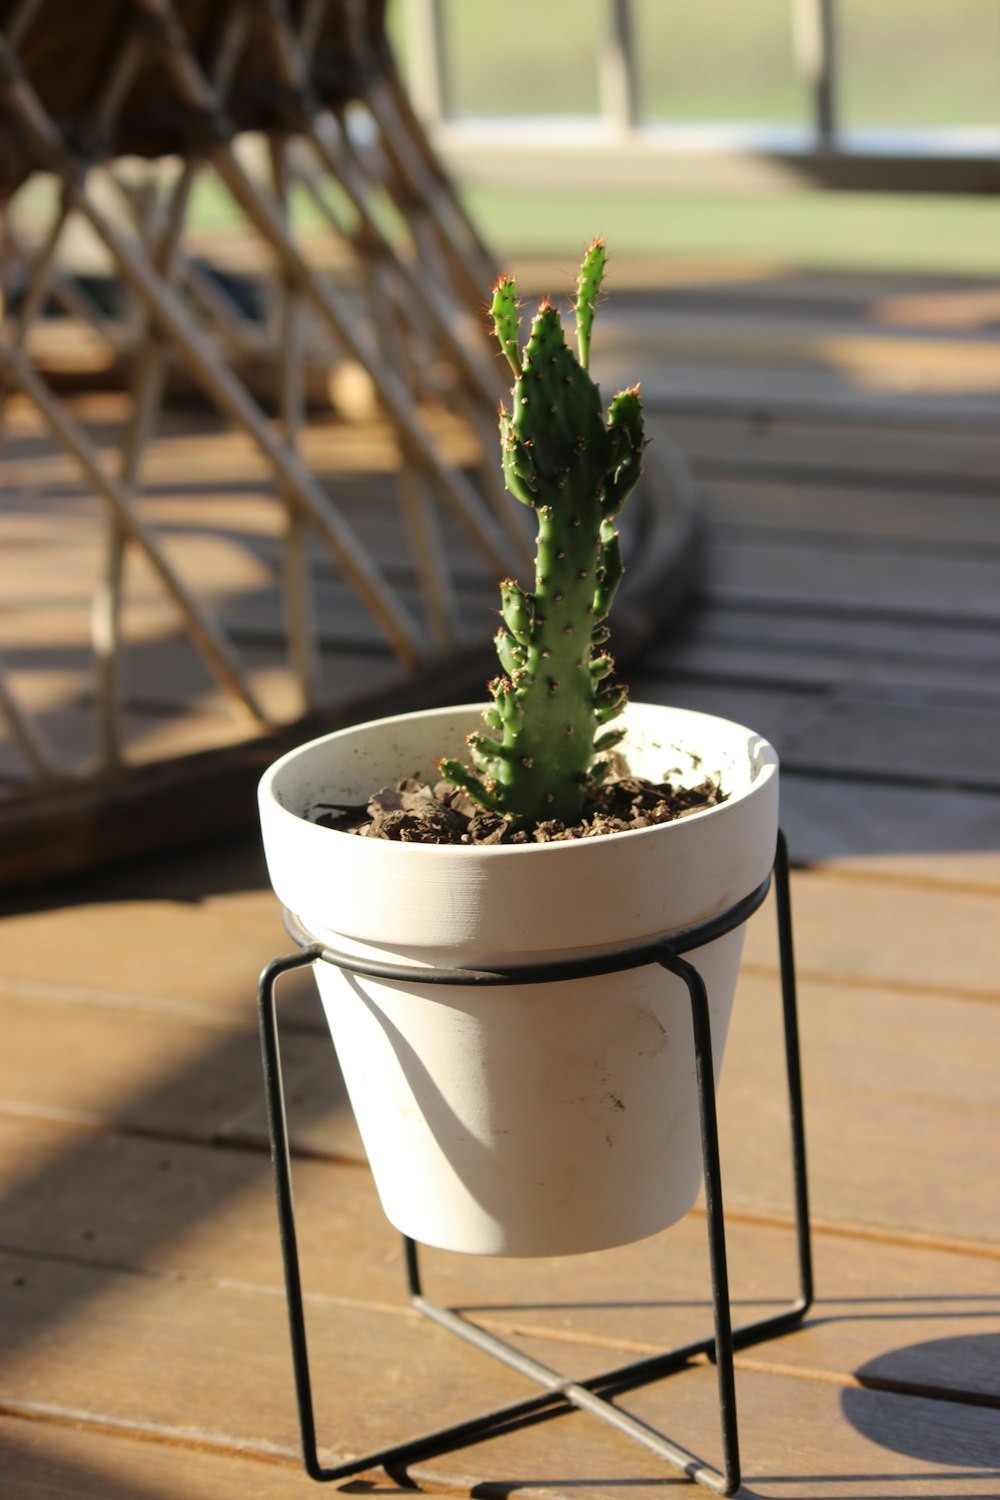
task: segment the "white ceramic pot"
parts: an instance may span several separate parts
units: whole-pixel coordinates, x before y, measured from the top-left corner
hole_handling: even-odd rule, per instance
[[[343,1073],[385,1212],[400,1231],[425,1244],[478,1254],[541,1256],[601,1249],[651,1235],[686,1214],[699,1194],[701,1163],[690,1005],[685,984],[655,965],[574,981],[479,989],[360,978],[322,962],[314,970]],[[280,899],[322,942],[344,953],[421,967],[509,966],[626,949],[719,914],[757,888],[771,868],[777,832],[778,758],[762,737],[725,719],[636,703],[626,710],[623,749],[632,772],[658,780],[678,771],[693,783],[716,771],[729,795],[725,803],[665,825],[584,840],[519,846],[431,846],[367,839],[320,827],[307,817],[318,802],[364,803],[373,791],[411,774],[433,780],[438,757],[464,752],[464,735],[480,722],[481,705],[401,716],[360,725],[306,744],[276,762],[262,779],[258,799],[271,883]],[[743,937],[742,927],[692,954],[708,986],[717,1077],[729,1022]]]

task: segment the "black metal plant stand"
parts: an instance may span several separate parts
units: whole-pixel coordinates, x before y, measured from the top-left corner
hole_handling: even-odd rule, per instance
[[[412,969],[351,959],[316,942],[294,915],[286,913],[286,926],[301,949],[271,962],[261,974],[258,997],[263,1059],[303,1456],[307,1473],[317,1481],[336,1481],[380,1466],[395,1478],[413,1462],[461,1448],[573,1407],[589,1411],[710,1489],[731,1496],[740,1486],[740,1470],[733,1365],[734,1351],[787,1332],[800,1323],[813,1298],[800,1061],[786,842],[779,832],[773,875],[777,911],[800,1294],[785,1310],[734,1329],[731,1324],[708,996],[699,970],[683,956],[742,925],[765,900],[772,879],[722,914],[687,930],[622,953],[599,958],[502,970],[445,969],[421,971],[421,982],[470,986],[527,984],[592,975],[657,963],[685,981],[691,1002],[703,1161],[714,1322],[712,1333],[702,1339],[578,1381],[570,1380],[455,1312],[423,1295],[416,1243],[404,1236],[408,1290],[413,1305],[430,1319],[520,1372],[542,1388],[538,1394],[332,1467],[323,1467],[318,1456],[292,1193],[290,1155],[281,1074],[275,991],[279,975],[317,961],[383,979],[413,979]],[[613,1397],[686,1366],[698,1356],[709,1356],[717,1366],[723,1462],[719,1471],[614,1404]]]

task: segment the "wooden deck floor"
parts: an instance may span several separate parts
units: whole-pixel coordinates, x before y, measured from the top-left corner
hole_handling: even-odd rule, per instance
[[[620,330],[639,329],[655,426],[682,444],[702,485],[710,525],[704,581],[682,631],[655,645],[632,675],[633,696],[726,712],[772,737],[783,757],[783,822],[791,839],[818,1300],[801,1330],[737,1356],[744,1494],[795,1500],[984,1499],[1000,1492],[1000,463],[995,290],[953,283],[790,277],[703,284],[693,275],[622,297]],[[252,831],[191,852],[153,858],[9,897],[0,926],[0,1256],[0,1467],[4,1500],[279,1500],[315,1492],[300,1468],[253,1007],[255,974],[287,945]],[[307,975],[287,980],[285,1062],[321,1440],[327,1457],[364,1451],[527,1393],[522,1383],[408,1311],[398,1239],[381,1216]],[[619,1252],[548,1262],[480,1261],[428,1252],[428,1288],[575,1375],[708,1332],[705,1218],[698,1209],[672,1231]],[[788,1298],[795,1281],[772,914],[768,906],[752,920],[719,1101],[735,1314],[743,1320]],[[576,1412],[413,1466],[411,1483],[442,1494],[649,1497],[688,1483]],[[719,1454],[713,1370],[700,1362],[621,1403],[711,1461]],[[396,1491],[375,1473],[353,1491]]]

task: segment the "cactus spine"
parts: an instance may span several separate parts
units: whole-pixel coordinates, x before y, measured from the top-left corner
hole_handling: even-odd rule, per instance
[[[540,303],[522,354],[515,281],[501,276],[493,293],[492,314],[497,340],[516,377],[509,410],[501,406],[499,417],[503,471],[509,492],[536,512],[538,527],[534,591],[530,594],[510,579],[500,584],[502,624],[494,640],[502,673],[490,684],[493,702],[484,715],[484,729],[468,737],[474,770],[452,759],[441,762],[441,772],[485,807],[511,817],[518,828],[555,818],[572,825],[582,817],[586,795],[608,771],[600,757],[620,740],[623,730],[609,726],[625,706],[626,690],[613,680],[606,619],[623,572],[615,518],[639,476],[645,439],[638,387],[616,394],[605,416],[599,389],[588,373],[591,331],[606,258],[604,242],[596,239],[584,255],[576,290],[577,357],[567,345],[559,313],[549,298]]]

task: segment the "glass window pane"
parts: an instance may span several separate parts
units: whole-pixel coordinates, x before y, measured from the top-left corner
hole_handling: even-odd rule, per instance
[[[603,0],[575,0],[571,10],[561,5],[540,4],[538,0],[505,0],[501,7],[493,0],[453,0],[441,8],[451,114],[468,116],[543,115],[586,115],[598,112],[597,64],[605,10]]]
[[[838,92],[840,121],[847,126],[962,126],[1000,123],[1000,0],[878,0],[837,0],[836,13],[838,40]]]
[[[633,0],[641,117],[658,121],[746,121],[802,123],[807,115],[805,91],[795,72],[792,0],[701,0]]]

